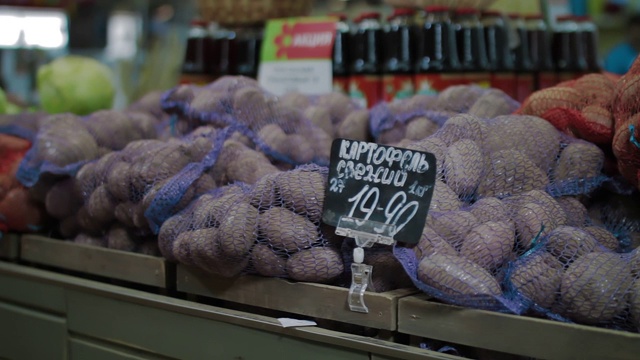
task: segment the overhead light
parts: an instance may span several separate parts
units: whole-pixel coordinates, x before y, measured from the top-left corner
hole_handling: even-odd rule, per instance
[[[65,13],[61,11],[51,10],[39,10],[8,7],[0,7],[0,47],[36,47],[40,48],[53,49],[66,47],[68,41],[67,18]]]
[[[17,46],[20,39],[21,28],[20,25],[21,20],[18,16],[10,15],[0,15],[0,46]]]

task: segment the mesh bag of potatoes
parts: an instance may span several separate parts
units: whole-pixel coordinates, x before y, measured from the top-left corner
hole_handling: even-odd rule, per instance
[[[620,78],[615,87],[614,124],[614,131],[612,143],[613,152],[615,156],[618,169],[621,175],[630,183],[640,189],[640,87],[640,60],[636,60],[626,75]]]
[[[48,192],[46,202],[48,211],[60,222],[60,233],[63,238],[74,238],[76,242],[92,244],[125,251],[136,251],[158,255],[156,236],[157,230],[146,214],[156,204],[158,195],[179,177],[184,185],[184,190],[170,199],[174,202],[162,206],[165,213],[174,214],[186,207],[192,199],[217,187],[213,178],[202,172],[201,168],[206,158],[221,147],[228,134],[212,128],[202,127],[185,137],[166,140],[139,140],[131,142],[120,151],[111,152],[94,161],[84,165],[75,176],[59,182]],[[185,169],[198,170],[196,181],[186,183]],[[63,207],[59,203],[66,199]]]
[[[594,144],[563,135],[548,122],[535,116],[507,115],[485,120],[469,114],[461,114],[450,117],[434,135],[409,144],[408,148],[430,152],[436,154],[438,175],[428,217],[420,242],[414,247],[395,247],[395,254],[416,286],[430,295],[448,303],[471,307],[504,311],[521,314],[530,309],[532,304],[519,293],[511,291],[507,288],[508,269],[538,244],[552,238],[554,232],[587,232],[592,230],[604,238],[600,244],[594,235],[584,236],[592,240],[590,249],[617,249],[616,238],[604,228],[593,229],[585,207],[578,199],[578,195],[589,194],[607,179],[601,173],[604,160],[604,152]],[[564,260],[569,255],[560,255],[556,252],[551,254]]]
[[[381,103],[371,109],[370,120],[371,131],[377,142],[382,144],[406,147],[414,141],[423,139],[435,133],[447,119],[458,114],[467,113],[483,119],[493,118],[497,116],[510,114],[519,108],[519,103],[498,89],[486,89],[471,85],[459,85],[450,87],[437,95],[416,95],[408,99],[391,103]]]
[[[331,142],[338,133],[339,128],[351,112],[359,109],[346,95],[334,93],[313,97],[297,93],[291,93],[280,97],[273,95],[261,88],[255,80],[246,77],[226,76],[206,86],[202,87],[187,85],[180,86],[167,92],[163,99],[163,105],[166,111],[184,116],[190,128],[205,124],[217,127],[240,126],[245,128],[244,132],[255,144],[258,149],[276,161],[295,165],[313,163],[328,165]],[[348,120],[354,129],[344,130],[343,134],[354,132],[367,132],[368,116],[363,119]]]
[[[253,185],[238,183],[226,185],[199,197],[184,210],[163,223],[158,238],[160,250],[167,259],[200,268],[212,274],[224,277],[232,277],[244,273],[252,273],[272,277],[285,277],[299,281],[329,283],[337,281],[344,272],[345,266],[341,250],[342,238],[320,223],[327,179],[327,168],[311,165],[306,165],[287,171],[279,171],[262,177]]]

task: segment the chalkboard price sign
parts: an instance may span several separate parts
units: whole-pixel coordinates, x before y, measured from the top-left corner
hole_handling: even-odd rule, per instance
[[[343,139],[336,139],[332,144],[328,183],[325,195],[323,222],[336,227],[342,217],[356,218],[365,229],[367,221],[390,225],[394,227],[392,235],[395,241],[407,243],[417,243],[422,233],[432,196],[436,173],[436,160],[434,155],[430,153],[381,145],[374,143]]]

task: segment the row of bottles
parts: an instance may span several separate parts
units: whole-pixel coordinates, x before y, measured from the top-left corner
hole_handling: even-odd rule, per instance
[[[334,88],[338,91],[345,91],[368,107],[382,100],[389,101],[405,98],[414,94],[434,94],[452,85],[469,84],[499,88],[522,102],[533,90],[552,86],[559,82],[575,78],[585,73],[599,71],[597,48],[597,31],[590,19],[565,16],[557,18],[557,26],[550,30],[541,15],[520,16],[516,14],[507,16],[495,11],[482,12],[469,8],[461,8],[454,11],[442,6],[429,6],[424,11],[424,16],[418,17],[412,9],[396,9],[383,24],[378,13],[363,13],[350,24],[342,16],[334,51]]]
[[[262,27],[255,27],[231,29],[221,28],[211,28],[206,22],[198,21],[193,21],[188,35],[185,58],[183,63],[181,83],[197,83],[204,84],[212,81],[221,76],[228,75],[241,75],[251,77],[257,76],[261,44],[263,31]]]
[[[597,51],[597,30],[587,17],[559,16],[553,29],[549,28],[541,15],[504,15],[495,11],[481,11],[470,8],[460,8],[453,11],[444,6],[431,6],[418,13],[413,9],[398,8],[383,22],[378,12],[367,12],[350,21],[343,15],[337,14],[338,21],[332,60],[334,90],[346,93],[366,107],[370,107],[381,101],[392,101],[409,97],[415,94],[432,94],[454,85],[474,83],[481,86],[499,88],[518,100],[523,100],[534,90],[555,85],[559,82],[575,78],[587,72],[596,72],[600,70]],[[183,67],[183,82],[196,82],[205,83],[224,75],[241,75],[253,77],[257,75],[263,28],[211,29],[203,22],[193,22],[187,46],[187,51]]]

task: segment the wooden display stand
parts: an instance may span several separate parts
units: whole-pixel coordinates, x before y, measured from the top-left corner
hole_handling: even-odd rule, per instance
[[[19,255],[19,235],[10,233],[8,234],[3,234],[0,240],[0,258],[4,259],[13,260],[18,259]]]
[[[35,235],[23,235],[21,241],[21,260],[37,264],[98,276],[166,289],[175,285],[175,267],[163,258],[87,245],[77,244],[72,242],[53,239]]]
[[[271,278],[256,276],[243,276],[232,279],[225,279],[209,275],[197,269],[177,265],[177,290],[185,293],[198,295],[264,308],[292,313],[317,318],[342,322],[384,330],[395,331],[397,326],[397,306],[400,298],[416,293],[415,289],[402,289],[381,293],[366,292],[364,299],[370,311],[366,314],[350,311],[347,302],[348,288],[344,288],[321,284],[294,282],[278,278]]]
[[[116,360],[201,359],[244,359],[319,360],[332,359],[355,360],[430,360],[458,360],[462,358],[381,340],[314,327],[283,327],[276,318],[212,306],[112,285],[11,263],[0,262],[0,358],[13,359],[112,359]],[[316,304],[323,299],[315,299]]]
[[[429,301],[426,295],[404,297],[398,301],[398,332],[433,339],[512,354],[540,359],[630,359],[638,359],[640,355],[640,334],[558,322],[547,320],[458,307]]]

